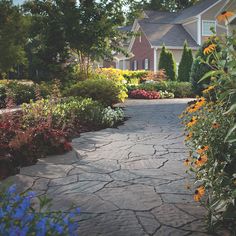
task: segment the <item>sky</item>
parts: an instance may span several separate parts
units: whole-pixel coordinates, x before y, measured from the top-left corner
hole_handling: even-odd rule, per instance
[[[13,0],[13,3],[16,4],[20,4],[24,2],[24,0]]]

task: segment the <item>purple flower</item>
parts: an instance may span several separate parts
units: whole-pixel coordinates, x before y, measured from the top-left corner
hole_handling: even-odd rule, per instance
[[[9,187],[7,191],[7,195],[10,195],[15,193],[16,191],[16,185],[13,185]]]

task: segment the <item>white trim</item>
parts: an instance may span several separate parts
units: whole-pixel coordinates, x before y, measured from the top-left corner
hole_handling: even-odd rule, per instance
[[[201,15],[198,15],[198,24],[197,29],[198,27],[197,31],[198,29],[197,37],[198,37],[197,41],[198,45],[201,45],[202,40],[201,27]]]
[[[201,25],[202,29],[201,32],[202,36],[212,36],[213,34],[214,33],[209,34],[205,34],[204,31],[204,26],[203,28],[204,23],[208,22],[209,23],[214,23],[215,27],[215,32],[217,29],[216,28],[217,24],[216,26],[216,20],[202,20],[202,24]]]
[[[198,14],[201,15],[203,14],[215,6],[223,0],[217,0],[216,2],[206,9],[200,13]]]
[[[166,46],[165,44],[166,49],[175,50],[183,50],[184,46],[180,47],[176,46]],[[162,49],[163,46],[153,46],[152,48],[158,49]],[[187,47],[193,50],[197,50],[200,48],[198,47]]]
[[[158,72],[157,71],[157,48],[152,49],[154,50],[154,73]]]
[[[195,19],[181,24],[183,25],[183,26],[197,22],[198,19],[197,18]]]

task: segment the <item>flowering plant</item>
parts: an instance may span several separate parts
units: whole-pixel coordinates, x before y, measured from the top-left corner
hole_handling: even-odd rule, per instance
[[[196,103],[189,106],[184,113],[182,117],[186,127],[187,134],[186,139],[186,144],[191,148],[190,157],[185,161],[185,165],[190,166],[190,170],[194,172],[196,176],[196,182],[201,186],[196,190],[194,199],[197,201],[201,200],[204,194],[207,193],[207,201],[202,203],[208,208],[208,222],[210,227],[215,230],[222,225],[230,230],[233,236],[236,232],[236,161],[235,157],[236,149],[236,107],[235,103],[236,95],[236,57],[235,50],[236,46],[235,39],[235,31],[232,35],[218,40],[221,50],[217,51],[217,46],[214,42],[204,49],[204,53],[208,58],[201,62],[207,64],[211,69],[201,80],[210,79],[211,83],[203,92],[205,98],[198,98]],[[209,57],[214,59],[209,63]]]
[[[120,123],[124,120],[124,114],[123,110],[119,108],[113,109],[110,107],[106,107],[102,112],[102,121],[101,121],[103,126],[106,127],[114,127],[114,126],[119,124]]]
[[[140,99],[159,99],[160,97],[160,93],[155,91],[149,91],[138,89],[136,90],[134,90],[129,93],[129,97],[131,98]]]
[[[14,185],[9,187],[6,191],[0,193],[0,235],[10,235],[14,236],[18,235],[23,236],[50,236],[48,235],[55,236],[65,235],[74,236],[78,235],[77,231],[78,227],[78,223],[76,217],[78,217],[79,209],[72,210],[66,213],[60,211],[56,212],[49,212],[48,208],[50,201],[45,198],[37,198],[39,201],[39,209],[37,212],[33,207],[33,202],[36,198],[34,192],[28,192],[24,194],[18,194],[16,191],[16,186]]]

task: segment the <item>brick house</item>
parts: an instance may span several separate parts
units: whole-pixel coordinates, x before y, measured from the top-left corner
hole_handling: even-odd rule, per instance
[[[176,61],[177,65],[180,63],[184,42],[186,41],[195,54],[199,46],[212,34],[211,27],[215,29],[217,35],[221,35],[228,32],[227,31],[231,27],[232,28],[236,19],[232,19],[232,23],[228,26],[223,22],[218,22],[217,17],[221,10],[229,8],[236,10],[236,0],[203,0],[193,6],[178,12],[144,11],[142,19],[136,19],[131,30],[136,35],[132,37],[127,48],[127,50],[130,56],[128,58],[122,55],[118,55],[115,57],[116,67],[120,69],[143,70],[151,70],[155,72],[158,70],[159,56],[163,44],[172,52]]]

